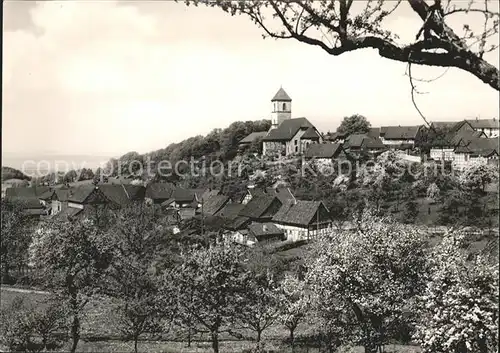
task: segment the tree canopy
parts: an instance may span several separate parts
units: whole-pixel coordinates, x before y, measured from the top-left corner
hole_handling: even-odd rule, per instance
[[[330,55],[337,56],[360,49],[372,48],[377,50],[380,56],[392,60],[414,64],[443,67],[455,67],[467,71],[495,89],[500,89],[498,68],[484,58],[484,54],[499,48],[495,38],[498,34],[499,19],[498,4],[488,0],[454,1],[431,0],[363,1],[344,0],[324,1],[303,0],[299,1],[262,1],[258,0],[238,1],[214,0],[209,1],[185,0],[188,5],[202,3],[212,7],[218,7],[232,15],[245,15],[264,31],[263,36],[281,39],[293,39],[306,44],[320,47]],[[415,41],[402,44],[400,40],[401,33],[391,29],[387,22],[398,16],[399,8],[406,7],[416,14],[422,21],[421,29],[415,32]]]
[[[357,114],[348,117],[344,117],[340,125],[337,129],[337,132],[345,133],[349,135],[354,134],[362,134],[368,132],[371,125],[369,121],[364,116]]]

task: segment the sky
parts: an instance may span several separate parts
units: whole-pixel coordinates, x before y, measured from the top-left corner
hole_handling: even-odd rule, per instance
[[[413,125],[424,123],[411,102],[409,79],[405,76],[406,64],[380,58],[375,50],[362,50],[334,57],[319,49],[291,40],[263,39],[261,30],[244,17],[228,15],[219,9],[187,6],[173,1],[44,1],[40,2],[7,0],[3,2],[2,153],[4,158],[50,154],[106,156],[119,156],[131,151],[142,153],[158,149],[191,136],[208,133],[214,128],[223,128],[235,121],[270,119],[271,99],[281,85],[292,98],[292,116],[308,118],[321,132],[334,131],[343,117],[358,113],[366,116],[374,126],[389,125]],[[420,109],[431,121],[456,120],[475,117],[498,118],[498,92],[468,73],[450,68],[440,80],[428,84],[420,83],[418,88],[426,93],[416,97]],[[422,22],[409,8],[403,9],[392,17],[388,25],[406,39],[413,38]],[[444,68],[414,67],[413,75],[427,79],[443,74]],[[498,67],[497,53],[485,58]]]

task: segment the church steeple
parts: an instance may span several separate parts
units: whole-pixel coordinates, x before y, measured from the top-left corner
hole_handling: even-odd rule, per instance
[[[291,104],[292,100],[290,97],[282,87],[280,88],[273,98],[271,100],[272,104],[271,129],[277,128],[284,120],[291,119]]]

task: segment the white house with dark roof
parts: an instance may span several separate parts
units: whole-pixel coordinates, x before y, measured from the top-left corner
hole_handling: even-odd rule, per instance
[[[401,149],[405,150],[412,149],[417,141],[425,131],[425,128],[422,124],[417,126],[384,126],[380,128],[380,138],[383,144],[393,149]]]
[[[298,200],[295,202],[288,202],[281,207],[277,213],[273,216],[272,220],[279,228],[283,230],[287,240],[297,241],[304,240],[310,240],[315,238],[320,235],[329,234],[332,230],[332,220],[329,211],[322,201],[308,201]]]
[[[487,164],[498,165],[499,155],[499,143],[498,138],[475,138],[467,141],[463,140],[454,150],[454,158],[452,164],[455,169],[461,170],[474,163],[486,165]]]
[[[500,133],[499,132],[499,120],[495,118],[489,119],[483,119],[475,118],[477,119],[467,120],[467,121],[472,127],[475,131],[480,131],[484,132],[487,137],[490,138],[494,138],[499,137]]]

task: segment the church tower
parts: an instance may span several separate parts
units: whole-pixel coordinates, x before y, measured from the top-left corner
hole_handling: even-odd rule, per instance
[[[285,120],[291,119],[291,104],[292,100],[282,87],[281,87],[275,95],[271,101],[272,103],[271,128],[272,129],[276,128]]]

